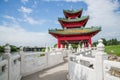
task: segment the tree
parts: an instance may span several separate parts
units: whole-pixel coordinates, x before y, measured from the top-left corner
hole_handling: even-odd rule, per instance
[[[107,42],[105,38],[100,38],[103,40],[103,44],[106,45],[107,45]]]
[[[57,46],[57,44],[54,44],[55,49]]]
[[[0,46],[0,54],[1,56],[3,52],[4,54],[4,47],[2,46]]]
[[[93,42],[92,45],[93,46],[95,47],[98,43],[99,42]]]

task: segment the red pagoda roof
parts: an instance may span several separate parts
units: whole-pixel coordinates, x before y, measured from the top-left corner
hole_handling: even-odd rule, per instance
[[[81,10],[63,10],[63,12],[66,18],[72,18],[81,17],[82,11],[84,9],[79,9]]]
[[[79,28],[86,25],[87,22],[89,18],[89,16],[82,16],[81,18],[77,18],[71,19],[67,18],[69,19],[63,18],[58,18],[58,20],[64,29],[66,27],[67,28]]]
[[[64,36],[77,35],[83,35],[88,34],[86,35],[91,34],[93,36],[99,32],[100,30],[101,32],[101,27],[97,27],[85,28],[83,26],[83,28],[69,29],[59,29],[53,30],[49,30],[49,33],[56,37],[57,36]]]

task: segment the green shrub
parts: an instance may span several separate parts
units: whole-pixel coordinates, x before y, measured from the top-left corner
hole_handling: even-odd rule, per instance
[[[40,57],[45,56],[44,52],[43,54],[40,54]]]

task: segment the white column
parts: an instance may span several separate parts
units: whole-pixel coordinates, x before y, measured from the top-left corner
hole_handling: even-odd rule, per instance
[[[12,68],[11,63],[11,54],[10,53],[11,49],[9,45],[10,44],[6,44],[4,49],[5,53],[3,55],[4,58],[8,60],[8,80],[12,80],[11,77],[11,66]]]
[[[95,64],[95,68],[96,80],[104,80],[104,72],[103,70],[104,66],[103,68],[104,64],[103,66],[104,61],[103,63],[104,59],[106,59],[106,53],[104,51],[104,44],[102,43],[103,41],[101,39],[97,42],[99,42],[97,46],[97,49],[98,51],[95,56],[95,62],[96,60]]]
[[[20,49],[20,53],[19,51],[21,59],[20,69],[21,73],[20,71],[22,77],[24,74],[25,68],[24,70],[25,66],[24,59],[23,47],[21,45]]]
[[[46,46],[45,52],[49,52],[48,46]]]

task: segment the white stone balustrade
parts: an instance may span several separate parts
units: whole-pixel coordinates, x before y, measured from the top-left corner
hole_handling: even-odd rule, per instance
[[[46,49],[48,49],[44,52],[25,52],[23,51],[23,47],[20,47],[20,51],[19,54],[13,55],[11,55],[10,50],[11,50],[9,45],[8,43],[5,47],[5,52],[3,56],[3,59],[5,60],[1,60],[0,63],[0,80],[20,80],[21,78],[21,77],[32,74],[32,73],[37,72],[50,67],[54,66],[63,62],[63,56],[64,52],[63,49],[54,49],[53,51],[52,47],[50,52],[47,46]]]
[[[0,80],[8,80],[8,60],[3,60],[1,61],[0,62]]]
[[[104,51],[104,45],[102,42],[102,40],[97,41],[99,42],[97,46],[97,50],[92,50],[92,48],[88,46],[88,48],[85,48],[83,43],[82,47],[81,49],[79,45],[78,48],[77,53],[81,53],[79,54],[75,54],[73,53],[73,49],[71,45],[69,45],[69,49],[63,48],[58,49],[54,48],[50,48],[50,51],[48,47],[47,46],[45,52],[25,52],[23,51],[23,47],[20,47],[20,51],[19,54],[13,55],[10,54],[10,46],[7,44],[5,48],[5,53],[3,54],[3,58],[0,62],[0,80],[19,80],[24,76],[29,75],[35,72],[40,71],[47,68],[51,67],[63,62],[63,57],[67,56],[67,54],[69,58],[68,65],[68,79],[73,80],[119,80],[120,78],[115,76],[110,73],[111,68],[120,69],[120,62],[111,61],[107,60],[108,56],[107,55]],[[95,51],[94,53],[94,57],[88,56],[93,54],[93,51]]]
[[[107,60],[108,58],[107,54],[104,51],[104,44],[102,43],[103,41],[101,39],[98,41],[97,50],[95,50],[95,52],[94,57],[86,56],[86,55],[90,54],[87,52],[91,51],[90,53],[93,53],[94,50],[92,51],[92,48],[84,48],[84,45],[82,45],[82,51],[84,53],[79,55],[73,54],[69,56],[68,67],[68,79],[71,80],[119,80],[120,78],[110,74],[110,73],[111,68],[119,69],[120,72],[120,62],[111,61]]]

